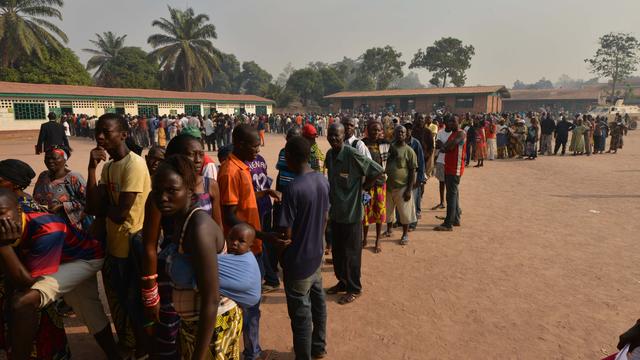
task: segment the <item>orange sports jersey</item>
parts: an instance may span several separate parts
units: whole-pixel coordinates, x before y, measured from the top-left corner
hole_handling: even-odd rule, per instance
[[[236,216],[239,220],[244,221],[253,226],[257,231],[261,230],[259,213],[249,167],[232,153],[226,161],[222,163],[217,179],[220,190],[221,206],[236,206]],[[253,254],[260,254],[262,251],[262,240],[257,239],[252,246]],[[223,220],[223,228],[226,237],[232,226]]]

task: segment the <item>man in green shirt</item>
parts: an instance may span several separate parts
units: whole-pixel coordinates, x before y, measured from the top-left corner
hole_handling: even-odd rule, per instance
[[[394,130],[394,142],[391,146],[386,166],[387,180],[387,201],[386,205],[387,221],[387,237],[392,233],[392,225],[395,221],[396,208],[398,212],[399,222],[402,224],[403,232],[400,242],[401,246],[408,244],[408,229],[410,224],[417,222],[416,209],[412,198],[416,177],[417,161],[417,157],[413,149],[407,143],[407,129],[403,126],[397,126]]]
[[[333,243],[332,252],[334,271],[339,283],[326,291],[328,294],[347,293],[339,300],[340,304],[352,303],[360,294],[362,290],[360,279],[362,246],[363,199],[362,191],[371,188],[377,178],[381,176],[384,171],[380,165],[360,153],[354,148],[344,144],[345,129],[343,125],[336,122],[329,127],[327,138],[332,148],[326,153],[325,166],[328,171],[328,178],[330,185],[330,225],[333,236]]]

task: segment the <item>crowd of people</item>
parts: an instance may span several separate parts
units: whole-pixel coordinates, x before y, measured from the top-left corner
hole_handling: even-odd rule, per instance
[[[451,231],[461,225],[459,182],[471,159],[481,168],[486,160],[515,157],[533,159],[539,155],[564,154],[571,133],[569,152],[588,155],[604,153],[607,137],[613,154],[622,147],[626,129],[622,116],[609,123],[604,119],[578,115],[570,123],[565,115],[556,122],[550,114],[308,114],[177,116],[125,116],[109,113],[96,118],[64,115],[59,124],[54,113],[42,127],[35,152],[44,154],[45,171],[37,176],[29,165],[17,159],[0,160],[0,266],[3,272],[0,290],[0,347],[10,353],[12,359],[67,359],[70,353],[58,306],[62,298],[84,322],[109,360],[126,357],[164,359],[241,359],[268,358],[260,343],[260,295],[284,286],[296,359],[322,358],[327,354],[325,294],[338,295],[338,304],[354,303],[362,295],[361,268],[363,248],[368,246],[369,225],[375,225],[374,253],[382,252],[381,237],[390,237],[400,228],[399,245],[409,246],[409,233],[415,230],[422,216],[421,202],[427,180],[433,177],[439,182],[439,202],[432,209],[447,209],[435,231]],[[89,154],[87,179],[66,165],[72,153],[68,139],[71,135],[92,137],[97,145]],[[259,153],[267,132],[286,134],[286,144],[279,153],[275,180],[269,176],[267,162]],[[337,283],[323,290],[321,266],[330,254]],[[98,292],[97,275],[100,270],[112,319],[105,314]],[[315,140],[326,132],[330,148],[324,153]],[[217,150],[218,163],[204,151]],[[33,194],[24,192],[36,178]],[[116,330],[117,342],[111,332],[111,320]]]

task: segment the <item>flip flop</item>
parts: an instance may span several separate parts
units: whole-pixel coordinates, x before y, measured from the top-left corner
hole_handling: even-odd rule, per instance
[[[338,304],[343,305],[345,305],[354,302],[359,296],[359,294],[349,293],[348,293],[342,297],[338,300]]]

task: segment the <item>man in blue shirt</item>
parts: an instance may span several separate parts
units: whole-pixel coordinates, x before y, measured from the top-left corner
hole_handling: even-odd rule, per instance
[[[284,194],[279,220],[279,225],[285,238],[291,240],[291,244],[284,249],[281,256],[281,264],[283,269],[284,285],[289,315],[291,322],[296,359],[320,358],[326,356],[326,310],[325,297],[322,285],[321,266],[323,255],[323,237],[327,222],[329,207],[329,182],[322,174],[315,171],[309,166],[310,150],[308,141],[302,137],[296,136],[288,140],[285,149],[286,162],[289,168],[296,176],[288,185]]]
[[[413,191],[413,197],[418,218],[421,213],[421,209],[422,191],[426,182],[424,152],[421,144],[419,140],[412,136],[413,125],[411,121],[406,121],[403,126],[406,128],[408,141],[407,142],[414,151],[417,157],[417,161],[418,165],[415,184]],[[414,231],[417,226],[417,222],[410,224],[409,231]]]

